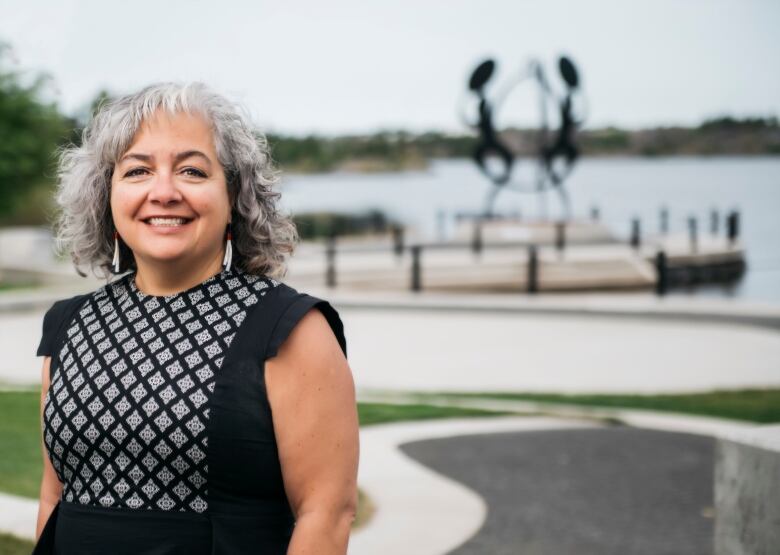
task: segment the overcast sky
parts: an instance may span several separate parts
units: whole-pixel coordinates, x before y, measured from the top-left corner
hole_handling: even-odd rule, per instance
[[[471,69],[486,56],[499,61],[495,83],[503,83],[531,57],[542,59],[554,83],[556,57],[566,53],[578,64],[589,108],[588,126],[614,125],[636,127],[665,124],[695,124],[721,114],[767,116],[780,114],[780,0],[469,0],[325,0],[289,1],[71,0],[0,0],[0,38],[12,44],[18,69],[48,71],[57,87],[49,91],[64,112],[73,114],[88,103],[102,86],[114,93],[127,93],[157,80],[203,80],[248,107],[257,123],[268,130],[298,134],[364,132],[385,128],[464,130],[455,110]],[[499,114],[499,125],[535,123],[536,101],[530,81],[518,88]]]

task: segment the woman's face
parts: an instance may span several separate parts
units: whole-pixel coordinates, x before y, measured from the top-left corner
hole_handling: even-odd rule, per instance
[[[217,158],[212,132],[207,122],[200,115],[179,113],[173,117],[159,110],[154,117],[144,122],[128,149],[116,164],[111,182],[110,206],[115,226],[121,238],[132,250],[139,266],[169,263],[182,270],[210,264],[221,255],[226,227],[231,211],[224,171]],[[181,218],[185,221],[148,220],[153,216]]]

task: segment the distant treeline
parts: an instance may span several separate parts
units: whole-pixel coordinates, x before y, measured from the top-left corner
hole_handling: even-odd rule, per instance
[[[369,209],[359,213],[344,213],[328,211],[299,213],[293,216],[300,238],[306,240],[331,236],[379,233],[386,233],[396,226],[401,226],[400,222],[389,217],[379,209]]]
[[[357,171],[383,171],[419,168],[432,158],[460,158],[470,156],[477,143],[477,136],[468,134],[457,135],[434,132],[417,134],[401,131],[386,131],[370,135],[331,137],[314,136],[300,137],[272,134],[268,135],[274,158],[284,169],[299,172],[317,172],[338,170]],[[579,131],[577,141],[583,155],[600,156],[745,155],[780,155],[780,123],[777,118],[744,118],[722,117],[706,121],[697,127],[662,127],[639,130],[625,130],[614,127]],[[512,151],[521,156],[533,156],[543,139],[535,129],[510,129],[501,132],[501,136]],[[553,139],[556,132],[550,131],[547,140]]]
[[[780,155],[780,123],[776,117],[739,119],[730,117],[722,117],[708,120],[697,127],[662,127],[631,131],[610,128],[584,131],[580,134],[580,144],[585,155],[625,155],[648,156],[685,155]]]
[[[320,172],[337,170],[354,171],[390,171],[425,167],[430,158],[456,158],[469,156],[475,144],[475,138],[467,135],[448,135],[437,132],[414,134],[404,131],[384,131],[373,134],[332,137],[311,136],[298,137],[269,133],[268,139],[272,149],[272,156],[282,168],[298,172]]]

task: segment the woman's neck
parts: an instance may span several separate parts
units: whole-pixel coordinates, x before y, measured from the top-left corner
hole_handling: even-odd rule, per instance
[[[193,265],[190,261],[186,264],[173,262],[160,263],[136,260],[137,270],[134,278],[137,289],[145,294],[155,296],[168,296],[188,289],[221,272],[223,268],[222,263],[222,257],[220,252],[220,256],[214,258],[206,264]]]

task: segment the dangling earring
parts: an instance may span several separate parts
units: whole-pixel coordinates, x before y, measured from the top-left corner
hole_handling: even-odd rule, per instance
[[[114,269],[114,273],[119,273],[120,262],[119,261],[119,245],[118,238],[119,236],[117,231],[115,229],[114,234],[114,253],[112,263]]]
[[[232,242],[231,244],[232,236],[231,225],[228,221],[227,228],[226,239],[225,252],[222,264],[224,269],[228,272],[230,270],[232,261]]]

